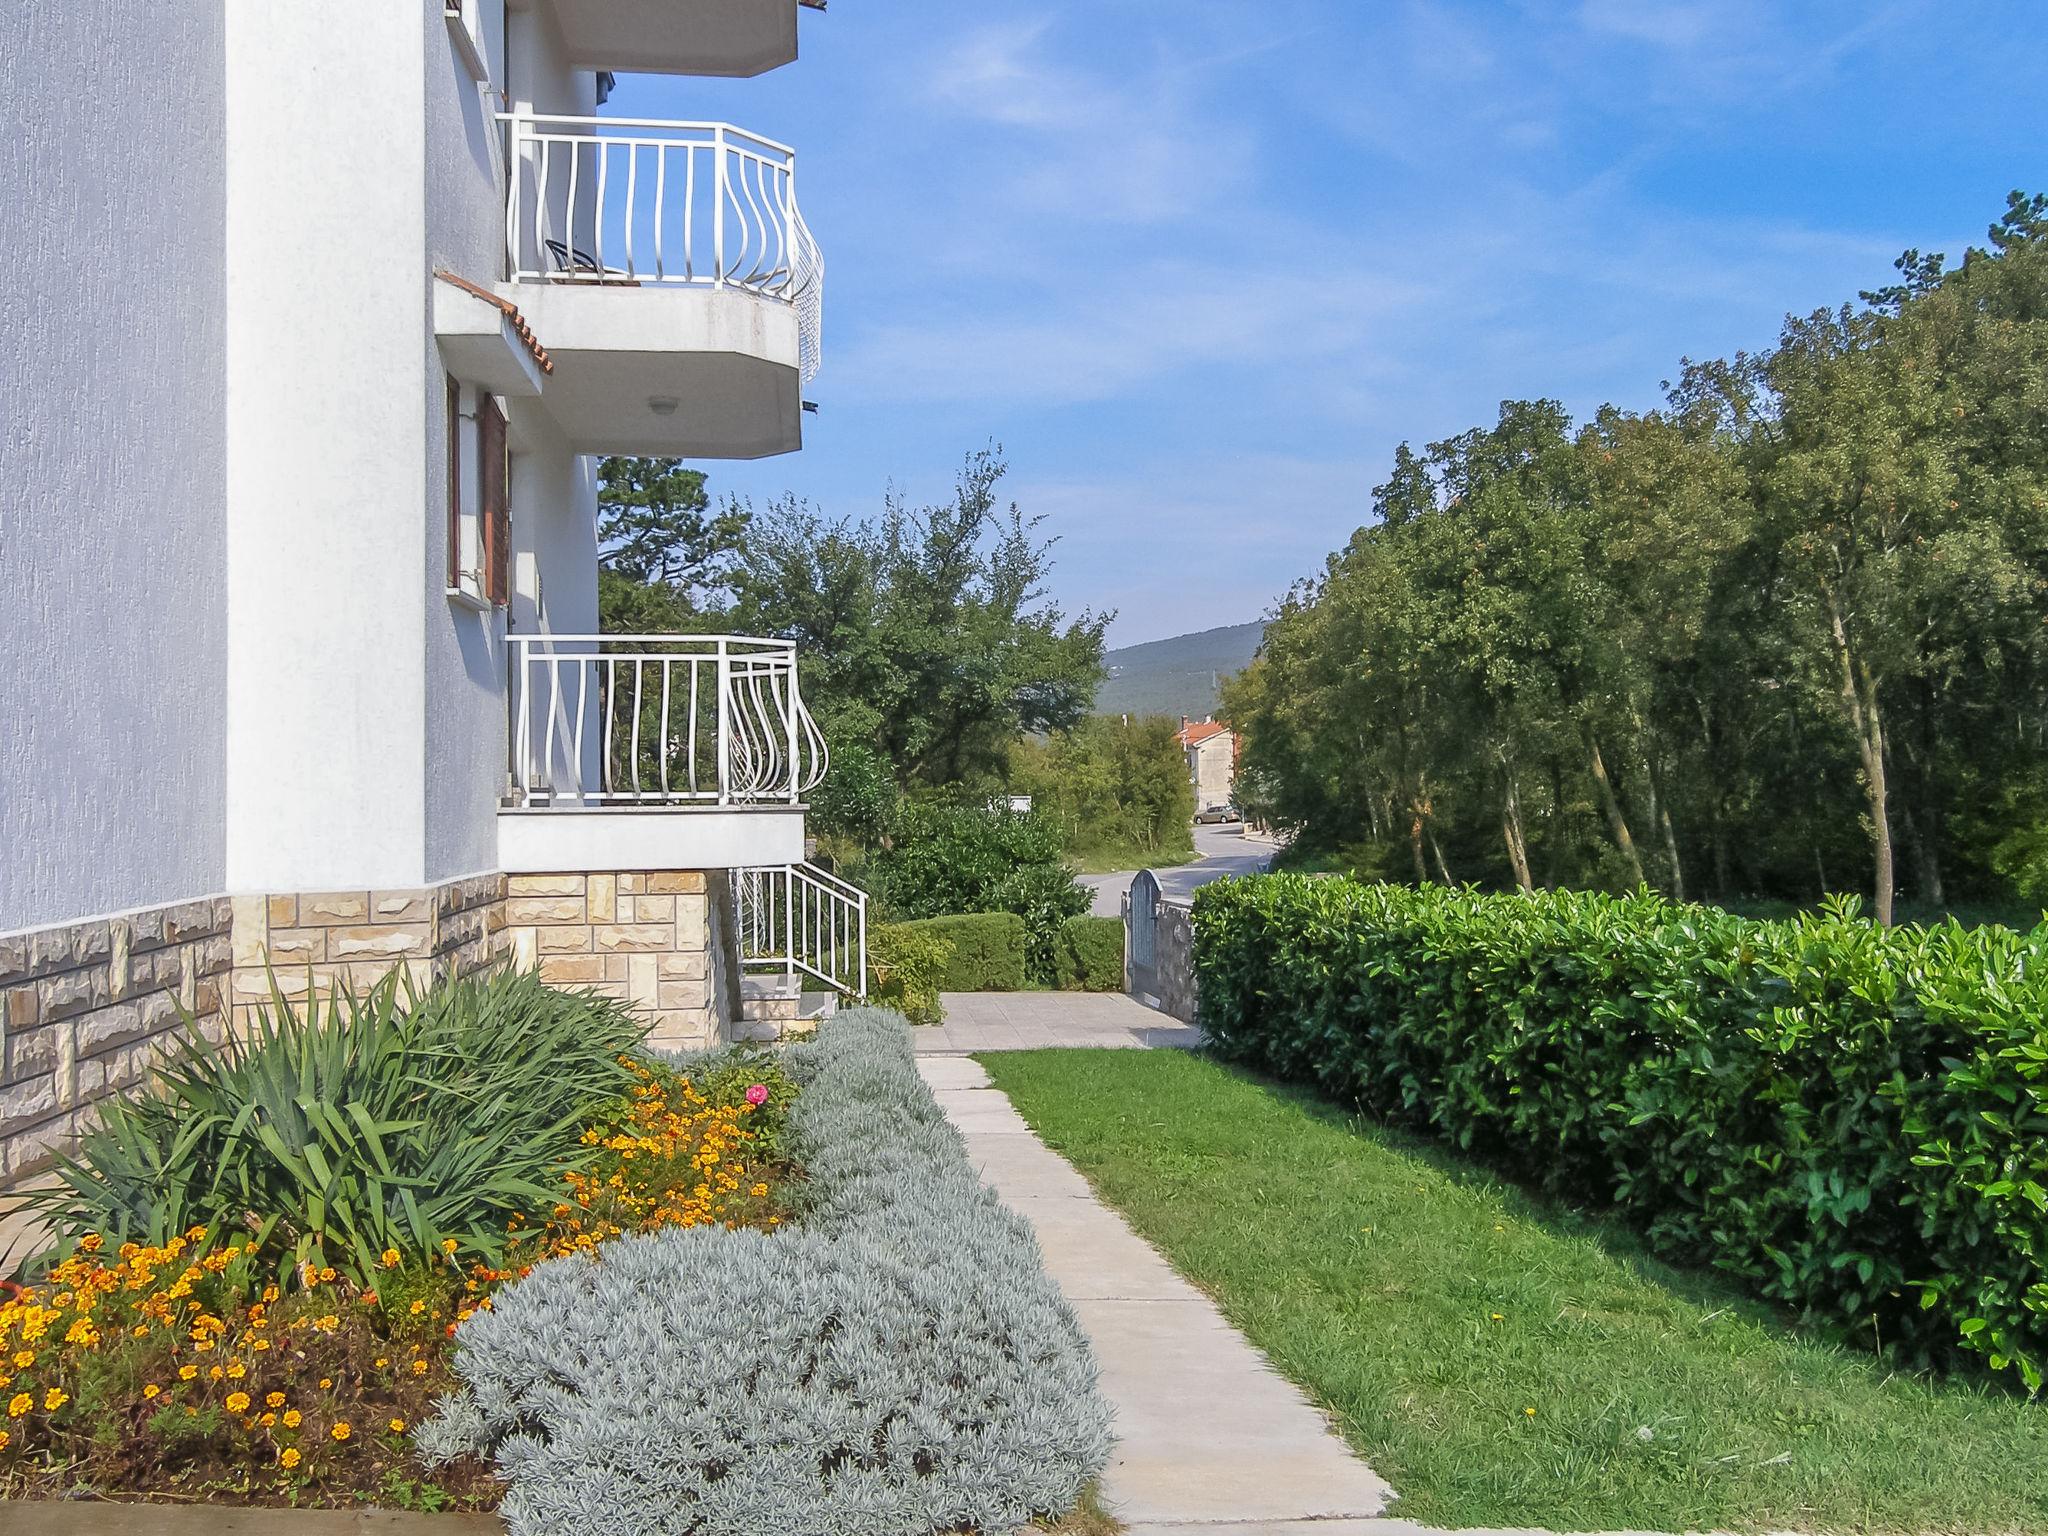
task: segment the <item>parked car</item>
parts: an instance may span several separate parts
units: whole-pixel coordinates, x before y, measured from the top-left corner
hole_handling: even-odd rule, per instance
[[[1242,821],[1241,813],[1234,804],[1226,803],[1207,807],[1198,812],[1194,818],[1195,825],[1238,823]]]

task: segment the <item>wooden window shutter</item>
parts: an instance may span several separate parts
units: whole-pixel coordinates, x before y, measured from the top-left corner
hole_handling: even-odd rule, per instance
[[[462,477],[461,473],[462,443],[461,386],[452,375],[446,378],[446,587],[453,591],[463,587],[462,532]]]
[[[494,605],[503,606],[509,602],[509,495],[506,422],[491,395],[479,393],[477,412],[479,460],[479,516],[481,539],[482,582],[485,598]]]

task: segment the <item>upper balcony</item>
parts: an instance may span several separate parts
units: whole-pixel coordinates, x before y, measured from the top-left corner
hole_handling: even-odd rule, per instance
[[[802,861],[804,797],[829,766],[826,744],[799,693],[795,647],[788,641],[734,636],[512,635],[508,794],[499,818],[500,866],[514,873],[613,868],[727,868]]]
[[[802,6],[823,10],[823,0],[554,0],[555,17],[571,64],[585,69],[748,78],[792,62],[798,55],[798,9]]]
[[[802,393],[820,363],[823,259],[798,207],[795,151],[729,124],[508,114],[507,282],[499,291],[522,311],[555,363],[544,393],[548,409],[577,451],[707,458],[760,458],[801,448]]]

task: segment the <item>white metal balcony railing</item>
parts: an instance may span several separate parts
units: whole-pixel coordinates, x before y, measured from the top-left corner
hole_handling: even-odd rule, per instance
[[[781,640],[728,636],[533,635],[512,635],[511,772],[519,803],[531,808],[796,803],[822,779],[830,760],[824,738],[800,698],[794,644]]]
[[[728,124],[502,113],[510,136],[507,241],[510,276],[515,280],[604,285],[736,287],[795,307],[799,326],[799,374],[807,385],[820,364],[823,257],[797,206],[794,150]]]
[[[735,910],[742,968],[776,968],[793,977],[801,971],[844,995],[866,998],[867,896],[858,888],[811,864],[750,867],[734,871]]]

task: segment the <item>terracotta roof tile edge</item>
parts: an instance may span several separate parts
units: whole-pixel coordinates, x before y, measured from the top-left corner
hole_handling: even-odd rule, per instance
[[[478,284],[444,269],[437,269],[434,274],[437,278],[488,302],[504,314],[544,375],[551,375],[554,367],[552,360],[515,304]]]

